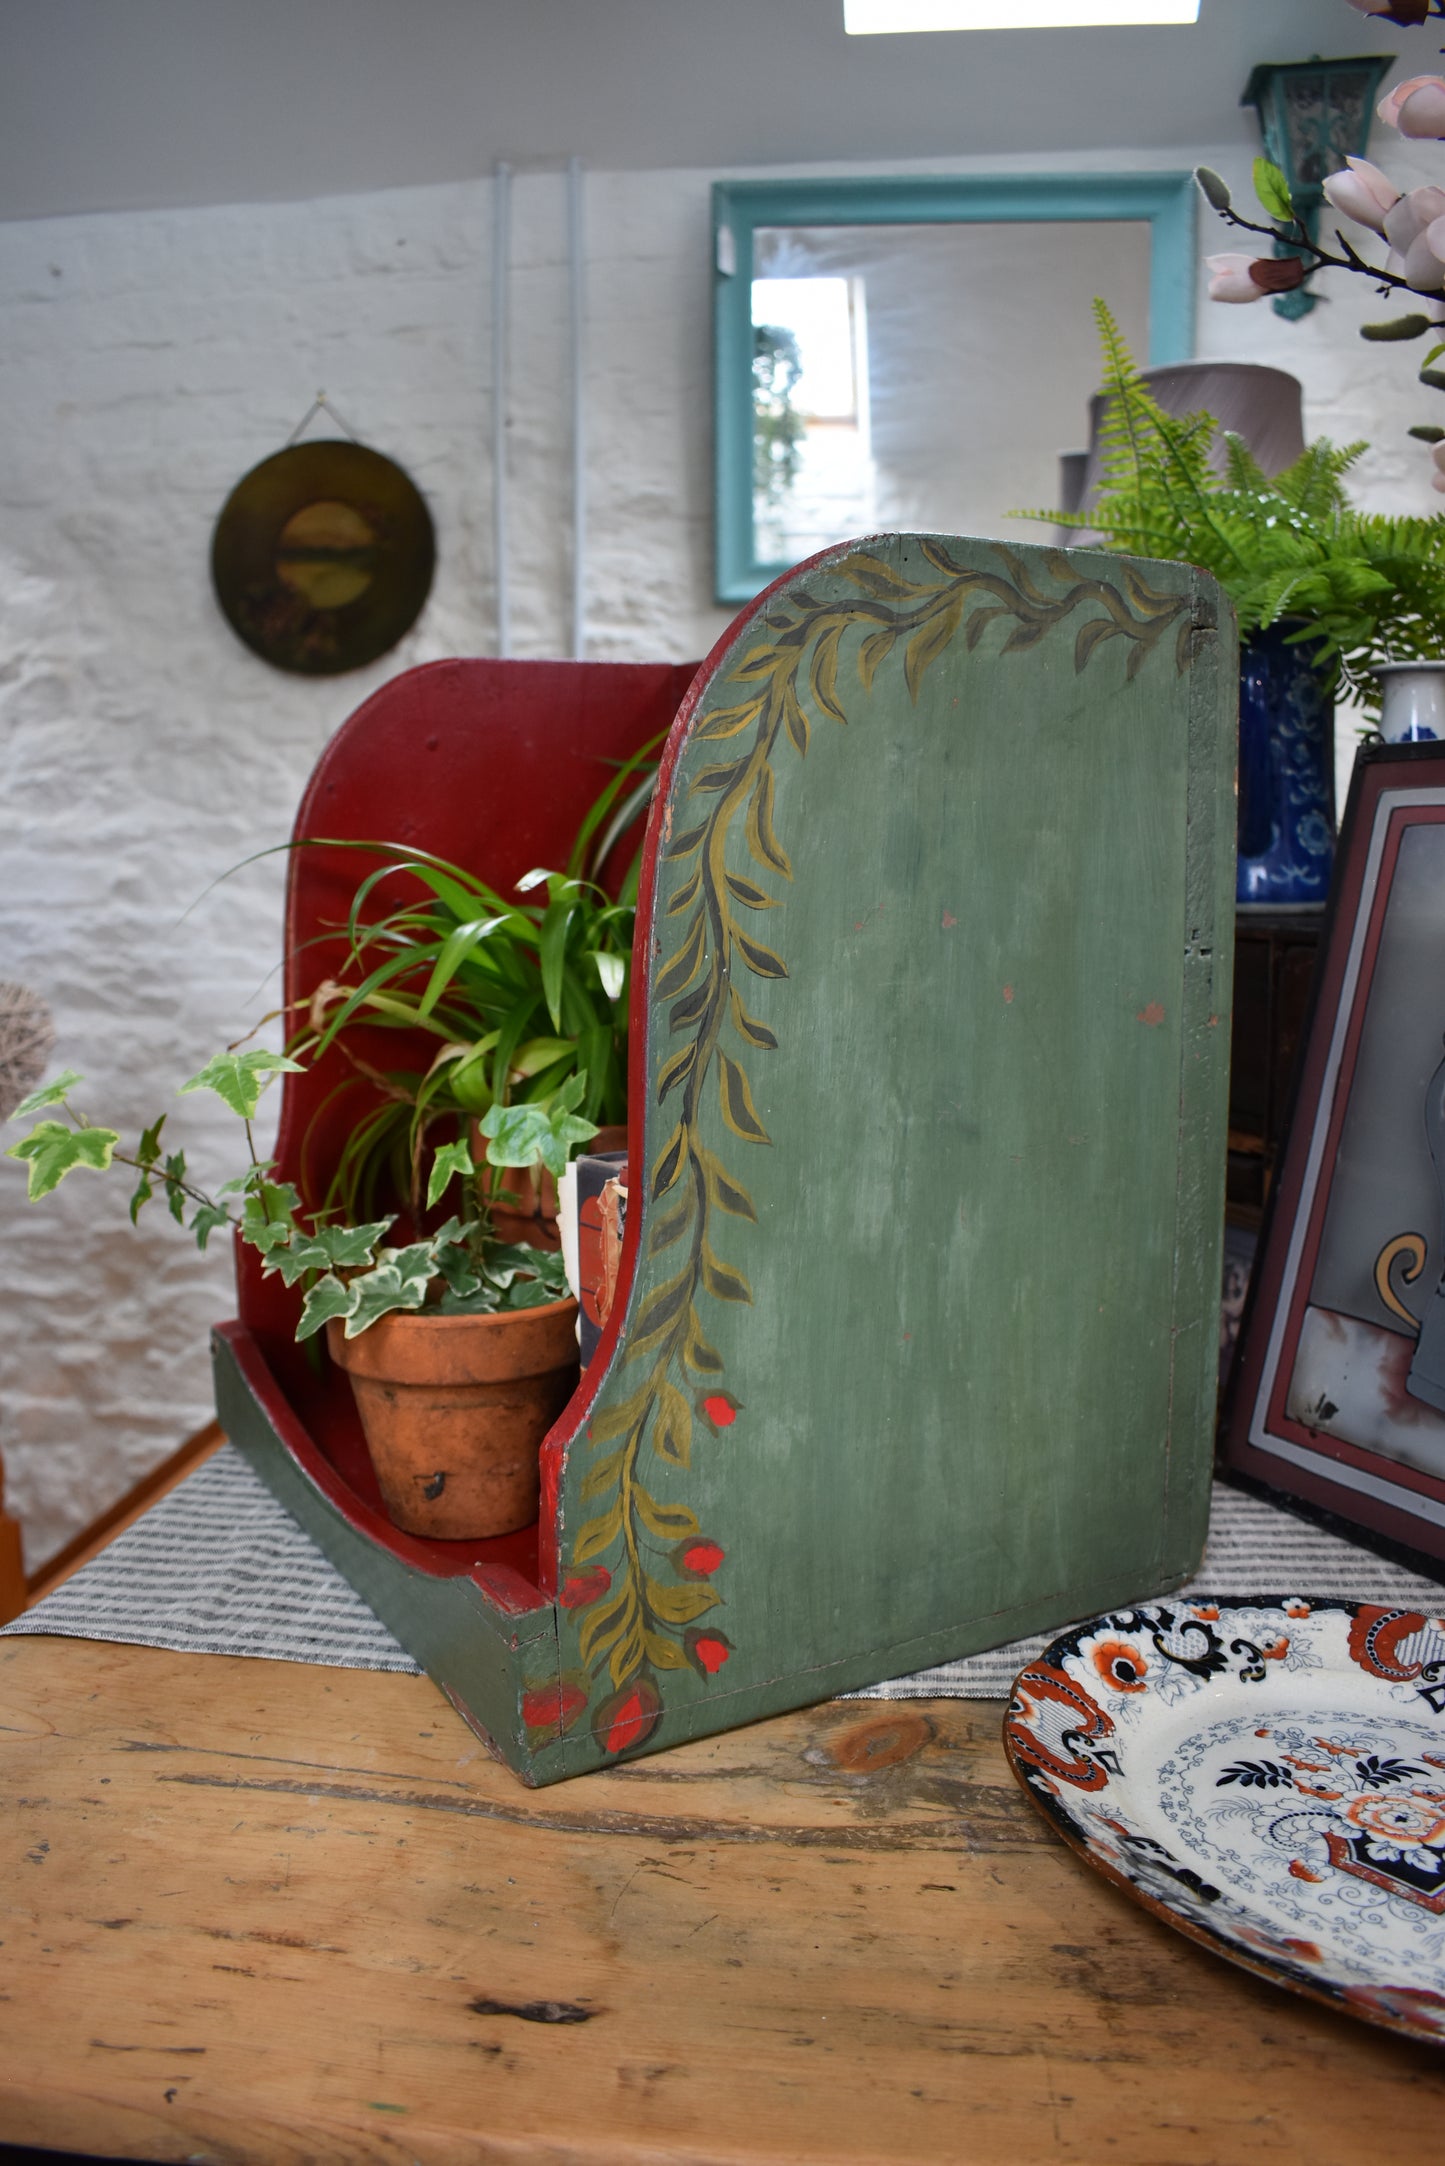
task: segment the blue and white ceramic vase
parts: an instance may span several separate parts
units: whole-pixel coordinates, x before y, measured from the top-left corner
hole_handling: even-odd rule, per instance
[[[1445,739],[1445,660],[1386,663],[1377,670],[1382,696],[1380,735],[1386,743],[1428,742]]]
[[[1324,680],[1311,662],[1309,645],[1289,645],[1290,625],[1279,625],[1253,635],[1241,647],[1237,902],[1277,906],[1323,904],[1328,894],[1335,837],[1334,706]]]

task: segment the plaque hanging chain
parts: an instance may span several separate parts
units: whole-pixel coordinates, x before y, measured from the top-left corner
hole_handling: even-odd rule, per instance
[[[311,405],[287,440],[283,449],[290,449],[297,442],[316,416],[324,410],[337,424],[351,441],[360,445],[363,441],[349,425],[329,397],[324,387],[318,391]]]

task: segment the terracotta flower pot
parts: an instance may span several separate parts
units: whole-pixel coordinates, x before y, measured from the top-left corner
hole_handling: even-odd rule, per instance
[[[557,1220],[558,1198],[555,1178],[541,1167],[535,1175],[525,1171],[504,1171],[501,1176],[504,1187],[519,1199],[516,1208],[494,1206],[492,1216],[494,1229],[499,1239],[522,1243],[554,1252],[561,1246]],[[628,1137],[625,1123],[603,1127],[585,1149],[592,1154],[626,1149]],[[472,1136],[473,1154],[480,1159],[486,1142],[474,1124]]]
[[[494,1316],[439,1316],[402,1312],[385,1316],[350,1341],[336,1318],[326,1325],[331,1358],[347,1372],[388,1517],[407,1533],[442,1539],[473,1539],[510,1532],[529,1523],[538,1514],[538,1445],[572,1392],[577,1377],[576,1301],[570,1299]]]

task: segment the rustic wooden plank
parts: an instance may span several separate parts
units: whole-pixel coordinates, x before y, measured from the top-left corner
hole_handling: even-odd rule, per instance
[[[1286,1995],[1213,1959],[1120,1898],[1050,1836],[1006,1773],[996,1703],[833,1703],[531,1794],[485,1755],[426,1680],[33,1638],[0,1642],[0,2140],[162,2160],[219,2159],[235,2166],[359,2166],[503,2160],[587,2166],[625,2162],[942,2160],[1251,2166],[1375,2156],[1434,2156],[1445,2093],[1439,2055]]]

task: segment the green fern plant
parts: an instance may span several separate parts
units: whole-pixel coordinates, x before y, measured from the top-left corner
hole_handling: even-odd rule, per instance
[[[1166,413],[1149,391],[1105,302],[1095,300],[1107,398],[1101,429],[1102,483],[1097,504],[1084,512],[1025,514],[1098,536],[1108,549],[1198,564],[1216,577],[1235,605],[1242,637],[1284,622],[1293,626],[1292,639],[1308,645],[1336,695],[1348,689],[1370,713],[1378,712],[1379,688],[1373,672],[1386,661],[1440,658],[1445,652],[1445,516],[1393,518],[1359,512],[1349,501],[1344,480],[1367,446],[1318,440],[1282,473],[1267,477],[1239,437],[1224,431],[1224,472],[1216,471],[1211,459],[1220,424],[1205,410],[1180,417]]]

